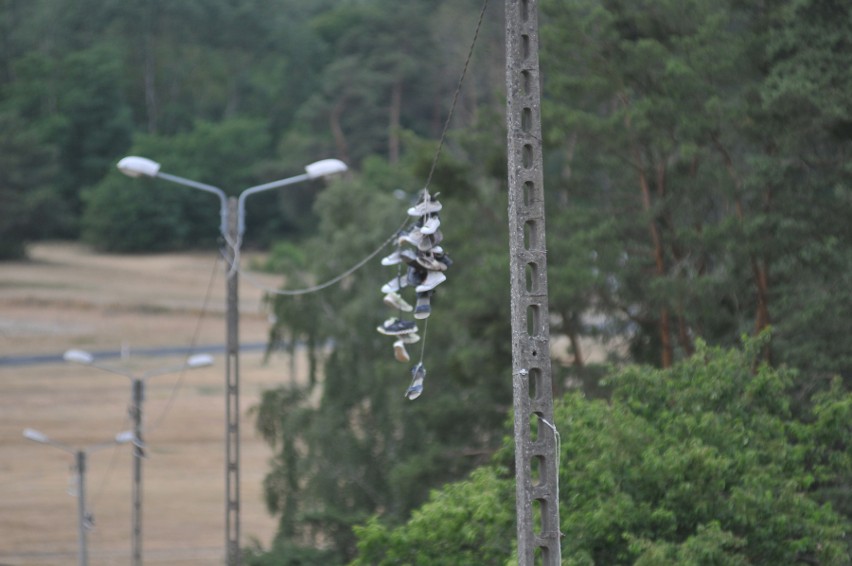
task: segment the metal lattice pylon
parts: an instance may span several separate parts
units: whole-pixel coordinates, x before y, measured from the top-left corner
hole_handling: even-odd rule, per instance
[[[541,130],[537,0],[506,0],[507,153],[508,160],[512,350],[513,364],[514,429],[516,457],[516,492],[518,556],[520,566],[536,564],[559,565],[561,561],[558,490],[558,451],[557,433],[553,423],[553,403],[549,340],[549,325]]]

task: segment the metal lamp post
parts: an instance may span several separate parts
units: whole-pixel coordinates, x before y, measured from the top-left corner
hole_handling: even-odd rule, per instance
[[[118,162],[117,167],[123,173],[131,177],[148,177],[162,179],[181,185],[206,191],[216,195],[220,202],[220,231],[226,243],[224,253],[226,261],[229,266],[227,279],[226,346],[227,359],[226,368],[226,511],[225,516],[227,565],[234,566],[240,565],[240,444],[239,413],[239,345],[238,272],[239,252],[245,227],[245,199],[255,193],[341,173],[347,170],[346,164],[336,159],[326,159],[306,165],[304,174],[247,188],[237,198],[228,196],[219,188],[162,172],[159,163],[140,156],[128,156]]]
[[[74,448],[64,443],[52,439],[43,433],[34,429],[28,428],[23,431],[23,437],[33,441],[52,446],[75,456],[75,470],[77,474],[78,520],[78,560],[79,566],[86,566],[88,562],[87,539],[86,533],[89,523],[85,500],[85,475],[87,454],[103,448],[132,441],[134,437],[132,430],[118,433],[112,441],[96,444],[81,448]]]
[[[137,566],[142,566],[142,460],[144,456],[143,425],[143,409],[145,381],[156,376],[179,372],[188,369],[193,369],[210,366],[213,362],[212,357],[206,354],[201,354],[190,356],[183,365],[151,370],[137,376],[119,369],[98,364],[92,354],[82,350],[72,349],[65,352],[63,356],[64,360],[89,366],[130,379],[132,384],[132,400],[130,408],[130,414],[134,423],[133,439],[134,448],[133,453],[134,457],[132,509],[132,565]]]

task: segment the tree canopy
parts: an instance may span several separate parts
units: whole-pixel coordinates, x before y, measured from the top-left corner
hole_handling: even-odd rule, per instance
[[[665,370],[633,366],[611,373],[612,400],[590,400],[573,391],[556,403],[553,420],[561,439],[560,502],[563,564],[661,565],[704,564],[746,565],[804,564],[847,565],[851,552],[847,539],[850,522],[821,499],[820,490],[847,481],[851,463],[849,446],[852,399],[836,382],[834,390],[820,394],[807,414],[794,415],[788,391],[795,377],[791,371],[774,369],[760,361],[760,342],[750,341],[741,349],[713,349],[698,341],[694,356]],[[513,480],[509,472],[512,447],[509,441],[492,465],[478,469],[466,479],[432,492],[429,501],[414,512],[405,524],[394,527],[376,519],[356,528],[359,553],[354,565],[426,564],[430,565],[509,564],[514,530]]]

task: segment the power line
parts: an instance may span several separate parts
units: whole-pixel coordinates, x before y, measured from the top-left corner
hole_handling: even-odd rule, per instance
[[[453,116],[456,105],[469,64],[472,57],[486,9],[488,4],[488,0],[484,0],[471,44],[452,100],[451,106],[440,137],[439,142],[426,182],[424,186],[424,190],[428,189],[442,149],[449,125]]]
[[[216,274],[218,270],[219,261],[217,257],[213,264],[213,268],[211,272],[204,298],[201,310],[197,319],[196,324],[189,348],[189,355],[191,355],[196,348],[198,343],[202,323],[208,311],[209,303],[212,293],[213,284],[216,278]],[[173,387],[168,400],[166,406],[154,422],[152,426],[146,429],[146,433],[150,434],[156,430],[161,424],[170,411],[180,389],[181,389],[186,372],[188,366],[184,365],[179,375],[178,379]]]

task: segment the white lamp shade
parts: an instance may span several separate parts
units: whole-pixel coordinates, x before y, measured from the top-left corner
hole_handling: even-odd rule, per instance
[[[46,435],[34,429],[28,428],[23,431],[23,436],[27,439],[42,443],[48,443],[49,439]]]
[[[309,164],[305,167],[306,173],[310,179],[314,179],[338,173],[345,172],[348,168],[346,164],[340,160],[336,159],[326,159]]]
[[[135,156],[128,156],[120,160],[117,165],[118,169],[123,173],[131,177],[147,176],[152,177],[156,176],[160,169],[160,164],[152,160],[143,157]]]
[[[115,441],[120,444],[135,441],[135,435],[133,431],[124,431],[119,433],[115,437]]]
[[[85,351],[76,349],[70,349],[63,354],[63,359],[68,362],[71,362],[83,364],[91,364],[94,360],[93,356],[89,353]]]
[[[191,368],[196,368],[201,367],[208,366],[212,365],[213,361],[212,355],[204,354],[197,354],[190,357],[186,360],[186,365]]]

